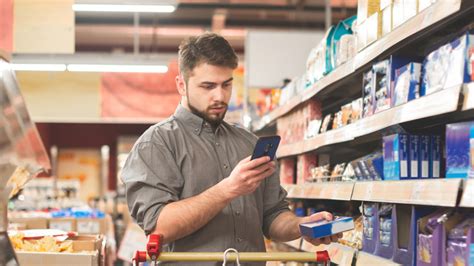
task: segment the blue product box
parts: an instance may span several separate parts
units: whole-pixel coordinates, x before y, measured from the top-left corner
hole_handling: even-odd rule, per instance
[[[408,179],[410,171],[409,166],[409,142],[407,134],[394,134],[383,138],[383,147],[384,169],[384,180],[395,180]]]
[[[471,79],[469,75],[469,49],[474,46],[474,35],[467,32],[463,34],[463,35],[431,52],[425,59],[423,63],[422,77],[421,96],[429,94],[439,90],[456,86],[470,81]]]
[[[419,174],[420,178],[427,178],[431,177],[430,174],[430,136],[426,135],[421,135],[420,138],[420,150],[419,154],[420,158],[420,165]]]
[[[469,143],[470,139],[470,128],[474,126],[474,122],[464,122],[462,123],[448,124],[446,127],[446,178],[467,178],[470,166],[469,157],[470,147]]]
[[[430,142],[429,173],[429,177],[432,178],[440,178],[441,168],[441,137],[436,135],[432,135],[431,137],[430,135]]]
[[[418,135],[409,135],[409,149],[410,147],[409,156],[410,174],[410,178],[415,179],[420,178],[419,169],[420,171],[420,152],[419,154],[420,146],[420,139]]]
[[[305,223],[299,225],[302,235],[307,237],[314,238],[322,238],[354,229],[354,222],[352,217],[337,217],[335,220],[331,221],[322,220],[320,221]]]
[[[392,106],[397,106],[420,97],[420,90],[421,68],[422,67],[421,63],[412,62],[404,66],[403,66],[395,71],[395,79],[393,89]]]

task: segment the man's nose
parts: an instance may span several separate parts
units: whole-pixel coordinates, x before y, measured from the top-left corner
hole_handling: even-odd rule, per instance
[[[224,89],[220,86],[219,86],[214,90],[213,95],[213,100],[216,101],[220,101],[220,102],[224,101],[225,97],[225,93]]]

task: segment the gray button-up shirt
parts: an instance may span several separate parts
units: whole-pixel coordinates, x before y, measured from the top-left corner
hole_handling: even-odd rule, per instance
[[[122,179],[125,184],[128,205],[132,216],[148,235],[153,231],[162,208],[167,204],[197,195],[211,187],[230,175],[234,167],[243,159],[252,153],[257,137],[244,129],[230,125],[224,122],[214,131],[208,123],[179,105],[174,115],[166,120],[151,127],[141,136],[133,148],[122,171]],[[285,191],[280,185],[277,170],[275,174],[265,179],[254,193],[236,198],[206,225],[194,233],[170,244],[167,251],[222,252],[229,248],[235,248],[241,252],[252,252],[265,251],[263,235],[268,236],[271,223],[281,213],[289,210]],[[193,265],[219,265],[219,263],[193,263]],[[243,265],[264,265],[264,263],[247,264]],[[172,265],[186,265],[177,263]]]

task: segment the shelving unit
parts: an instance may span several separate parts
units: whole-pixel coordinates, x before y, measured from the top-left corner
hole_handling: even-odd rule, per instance
[[[354,186],[354,182],[324,182],[322,183],[309,183],[302,185],[288,185],[284,186],[288,193],[288,198],[315,199],[320,199],[341,200],[346,201],[351,200],[351,198]]]
[[[310,139],[291,144],[282,145],[277,152],[277,157],[280,158],[299,154],[319,149],[324,146],[346,142],[357,138],[361,138],[365,136],[391,126],[425,118],[429,118],[458,110],[459,101],[463,85],[451,88],[445,89],[417,99],[396,107],[382,111],[371,116],[362,119],[346,126],[320,134]],[[467,111],[470,105],[474,109],[474,102],[469,102],[464,105]],[[464,86],[464,88],[473,88],[472,82]],[[474,96],[469,97],[474,98]]]
[[[360,52],[352,59],[339,66],[308,89],[290,99],[287,103],[275,109],[252,124],[254,131],[260,132],[273,130],[278,119],[291,113],[294,109],[311,99],[319,100],[324,115],[333,113],[340,107],[362,96],[362,74],[376,62],[387,58],[391,55],[407,55],[426,56],[438,44],[444,43],[471,24],[474,13],[474,2],[467,0],[438,1]],[[319,155],[328,155],[331,163],[347,162],[372,152],[375,144],[379,146],[382,136],[405,129],[414,133],[440,130],[443,124],[474,118],[474,82],[443,89],[409,102],[374,114],[337,129],[327,131],[311,138],[292,143],[280,145],[276,158],[294,157],[309,152],[315,152]],[[288,193],[287,198],[297,200],[325,200],[354,202],[346,205],[353,207],[362,202],[374,202],[421,206],[474,208],[474,180],[450,179],[437,179],[386,181],[331,182],[309,183],[299,185],[283,185]],[[333,262],[342,265],[360,265],[400,265],[392,261],[339,244],[323,245],[315,247],[305,241],[301,241],[301,250],[311,252],[327,249]],[[336,162],[331,161],[335,157]]]
[[[463,207],[474,208],[474,179],[473,179],[465,181],[464,184],[464,191],[461,199],[460,206]]]
[[[253,130],[258,131],[275,122],[276,119],[288,113],[300,104],[322,93],[330,93],[326,90],[334,89],[338,84],[353,78],[354,74],[362,72],[366,66],[370,64],[376,59],[393,53],[407,46],[415,43],[426,37],[433,32],[439,30],[449,22],[459,20],[470,11],[467,9],[472,9],[472,4],[467,0],[448,0],[444,1],[438,1],[380,39],[360,52],[352,59],[340,66],[317,82],[309,89],[302,94],[295,96],[285,104],[276,108],[268,114],[264,116],[260,120],[253,123]],[[465,5],[467,8],[460,8]]]

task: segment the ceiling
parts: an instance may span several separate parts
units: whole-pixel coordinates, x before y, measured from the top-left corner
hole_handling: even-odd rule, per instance
[[[325,0],[268,0],[264,1],[246,0],[182,0],[178,2],[176,11],[172,13],[140,13],[138,30],[140,53],[157,52],[176,52],[179,44],[183,38],[210,30],[217,32],[226,37],[238,52],[243,52],[246,30],[250,28],[290,30],[325,30]],[[76,52],[107,52],[118,51],[129,52],[133,51],[134,37],[136,30],[134,26],[134,13],[110,13],[76,12]],[[356,10],[357,0],[331,0],[331,18],[333,23],[355,14]]]

